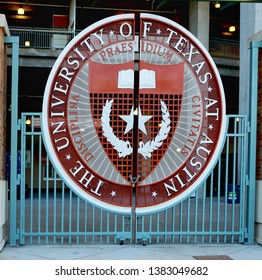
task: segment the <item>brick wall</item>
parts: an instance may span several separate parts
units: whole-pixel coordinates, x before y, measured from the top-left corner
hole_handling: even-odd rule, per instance
[[[258,111],[257,130],[257,170],[256,179],[258,180],[262,180],[262,52],[260,49],[259,53],[258,70]]]
[[[6,85],[7,65],[6,48],[4,44],[4,33],[2,29],[0,27],[0,180],[4,179],[5,177],[5,155],[6,149],[5,151],[6,145]]]

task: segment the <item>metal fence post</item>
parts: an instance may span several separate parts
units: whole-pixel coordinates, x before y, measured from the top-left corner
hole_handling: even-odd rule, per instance
[[[17,134],[18,116],[18,78],[19,56],[19,37],[9,36],[5,37],[5,44],[12,44],[12,70],[11,93],[11,156],[10,163],[11,161],[10,172],[11,176],[10,177],[10,189],[9,187],[10,193],[10,238],[9,242],[12,246],[16,245],[17,238],[16,234],[17,223],[16,225],[17,211],[16,203],[17,197],[17,160],[18,138]]]

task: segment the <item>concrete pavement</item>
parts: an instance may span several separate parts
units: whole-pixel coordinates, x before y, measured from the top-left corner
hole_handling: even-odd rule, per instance
[[[28,245],[13,247],[6,245],[0,254],[0,260],[195,260],[197,256],[215,259],[220,259],[226,257],[235,260],[262,260],[262,246],[257,244],[248,245],[242,244],[160,244],[149,244],[146,246],[127,244],[128,245],[102,245],[79,245],[75,246],[65,245],[58,246],[32,245]]]

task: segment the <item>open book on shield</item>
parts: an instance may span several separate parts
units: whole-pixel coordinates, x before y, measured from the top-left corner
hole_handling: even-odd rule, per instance
[[[139,88],[141,89],[146,88],[156,88],[156,74],[154,70],[151,70],[144,69],[140,70],[139,84]],[[134,70],[130,69],[126,70],[120,70],[118,73],[118,88],[134,88]]]

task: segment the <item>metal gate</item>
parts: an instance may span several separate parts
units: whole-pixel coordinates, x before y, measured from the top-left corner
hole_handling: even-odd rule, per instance
[[[227,117],[228,129],[224,150],[215,168],[204,184],[192,195],[180,203],[160,212],[146,215],[137,215],[133,224],[131,214],[118,214],[107,211],[90,204],[79,197],[60,179],[47,156],[43,144],[40,124],[41,114],[37,113],[24,113],[20,121],[21,133],[21,174],[19,191],[17,195],[17,237],[19,244],[80,244],[103,243],[115,243],[132,242],[132,235],[134,231],[136,235],[134,243],[174,243],[225,242],[244,242],[246,237],[246,177],[245,173],[247,125],[246,116],[232,115]]]
[[[46,154],[42,139],[41,122],[41,113],[24,113],[17,123],[17,100],[18,40],[8,38],[4,41],[8,44],[13,44],[12,101],[11,177],[10,194],[10,244],[80,244],[137,242],[148,243],[210,243],[247,242],[252,243],[254,239],[254,202],[256,138],[257,73],[258,49],[262,47],[260,42],[251,45],[251,73],[250,118],[242,115],[227,115],[227,133],[223,151],[217,163],[209,177],[195,192],[178,204],[161,211],[145,215],[139,214],[133,219],[132,213],[128,214],[118,214],[96,207],[83,200],[78,196],[60,179]],[[20,172],[16,173],[17,162],[16,157],[19,152],[21,156]]]

